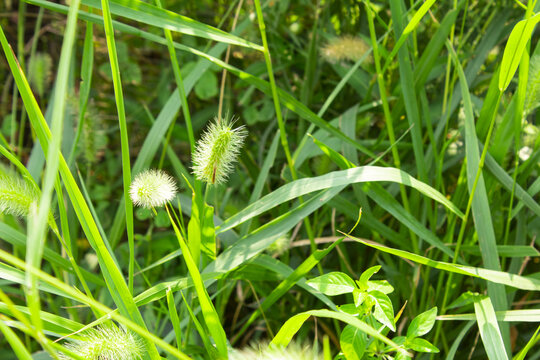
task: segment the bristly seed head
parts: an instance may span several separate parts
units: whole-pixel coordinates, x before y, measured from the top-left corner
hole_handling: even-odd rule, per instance
[[[83,340],[71,340],[66,346],[67,349],[75,353],[88,360],[100,360],[104,359],[127,360],[135,360],[142,359],[143,347],[140,338],[129,331],[119,328],[114,325],[109,325],[105,327],[100,327],[86,331],[82,334]],[[60,356],[65,359],[72,359],[66,355]]]
[[[153,208],[163,206],[168,202],[174,199],[177,193],[177,187],[173,178],[161,170],[150,169],[139,174],[133,179],[129,190],[131,199],[136,206],[140,206],[146,208]]]
[[[211,123],[197,144],[196,150],[193,155],[193,172],[197,179],[212,184],[217,184],[225,182],[228,176],[233,169],[233,164],[237,158],[247,133],[244,126],[233,129],[234,121],[216,118],[214,123]]]
[[[40,193],[35,187],[15,172],[1,165],[0,166],[0,213],[9,214],[16,216],[28,216],[31,205],[39,201]]]

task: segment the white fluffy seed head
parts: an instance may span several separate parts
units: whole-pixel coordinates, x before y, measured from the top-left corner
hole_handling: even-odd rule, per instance
[[[235,350],[230,353],[229,360],[306,360],[322,360],[322,356],[318,353],[314,351],[312,347],[308,346],[303,346],[293,342],[288,347],[280,347],[276,346],[270,347],[265,342],[258,344],[254,344],[241,350]]]
[[[143,345],[139,337],[129,331],[119,328],[114,325],[107,325],[109,326],[100,327],[86,331],[82,335],[81,340],[71,340],[66,346],[67,349],[75,353],[88,360],[100,360],[104,359],[127,360],[135,360],[142,359],[143,349]],[[66,355],[62,355],[62,359],[72,359]]]
[[[220,120],[216,118],[215,122],[210,125],[198,142],[196,149],[193,155],[193,172],[197,179],[212,184],[217,184],[225,182],[233,168],[233,164],[237,158],[247,133],[244,126],[233,128],[234,121],[223,119]]]
[[[136,206],[140,206],[146,208],[153,208],[162,206],[174,199],[177,193],[177,185],[173,178],[161,170],[151,169],[139,174],[133,179],[129,190],[131,199]]]

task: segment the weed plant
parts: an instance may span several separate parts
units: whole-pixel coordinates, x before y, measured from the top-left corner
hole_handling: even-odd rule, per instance
[[[336,359],[540,359],[539,258],[537,246],[540,223],[540,142],[537,109],[540,104],[540,48],[535,30],[540,18],[540,3],[536,0],[263,1],[109,0],[1,0],[0,17],[0,287],[0,359]]]

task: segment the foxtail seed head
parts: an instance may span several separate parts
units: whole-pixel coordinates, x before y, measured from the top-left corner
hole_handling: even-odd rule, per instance
[[[135,335],[128,331],[112,325],[104,327],[100,327],[96,329],[91,329],[83,333],[81,340],[72,340],[65,347],[75,353],[88,360],[100,360],[104,359],[127,360],[135,360],[142,359],[143,350],[143,346],[140,339]],[[63,355],[64,360],[71,358]]]
[[[131,199],[136,206],[140,206],[146,208],[153,208],[162,206],[174,199],[177,193],[177,187],[173,178],[161,170],[150,169],[139,174],[133,179],[129,190]]]
[[[332,39],[321,48],[321,54],[326,60],[333,63],[342,61],[343,60],[357,61],[371,48],[363,39],[349,35],[345,35],[343,36]],[[369,56],[364,62],[371,62],[372,58]]]
[[[221,119],[216,119],[216,121],[210,125],[198,142],[193,157],[193,172],[197,179],[212,184],[217,184],[225,182],[229,174],[233,169],[233,164],[237,158],[247,133],[244,126],[233,129],[234,122],[229,120]]]
[[[249,347],[239,350],[235,350],[230,353],[229,360],[247,360],[245,359],[261,360],[322,360],[322,356],[316,352],[310,346],[302,346],[293,342],[286,347],[274,346],[269,347],[267,343],[253,344]]]
[[[32,204],[39,201],[40,194],[38,190],[27,181],[25,180],[16,173],[3,166],[0,166],[0,213],[9,214],[16,216],[28,216]]]

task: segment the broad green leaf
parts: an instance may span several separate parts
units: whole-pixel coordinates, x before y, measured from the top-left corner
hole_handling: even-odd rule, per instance
[[[368,288],[368,280],[376,273],[380,270],[381,266],[377,265],[369,268],[362,273],[358,282],[360,289],[365,290]]]
[[[406,346],[412,350],[419,352],[432,353],[438,353],[439,351],[440,350],[428,341],[424,339],[420,338],[411,338],[413,339],[408,339],[406,342]]]
[[[375,290],[376,291],[372,291],[368,294],[375,302],[373,316],[380,322],[387,327],[393,331],[395,331],[394,313],[393,306],[391,301],[387,295],[379,291]]]
[[[344,322],[355,327],[376,339],[377,339],[392,347],[398,348],[398,345],[364,322],[353,316],[343,313],[323,309],[319,310],[312,310],[297,314],[285,322],[270,344],[270,345],[287,346],[306,320],[311,316],[336,319]],[[400,347],[398,351],[405,354],[409,354]]]
[[[434,308],[422,313],[414,318],[408,328],[407,333],[407,338],[412,338],[422,336],[428,333],[434,326],[437,314],[437,307]]]
[[[315,278],[308,281],[307,283],[312,287],[329,296],[334,296],[342,294],[351,293],[356,287],[354,281],[347,275],[343,273],[339,272],[331,272]]]
[[[341,349],[345,356],[347,360],[361,360],[366,349],[367,339],[365,333],[355,327],[351,325],[347,325],[343,330],[340,336],[340,341]]]
[[[477,321],[482,341],[486,352],[490,360],[507,360],[508,358],[499,327],[494,309],[492,304],[490,298],[486,296],[482,296],[477,299],[474,304]]]
[[[375,290],[379,291],[385,294],[393,293],[394,289],[394,288],[388,281],[384,280],[376,280],[374,281],[368,281],[367,284],[367,291],[369,292]]]

